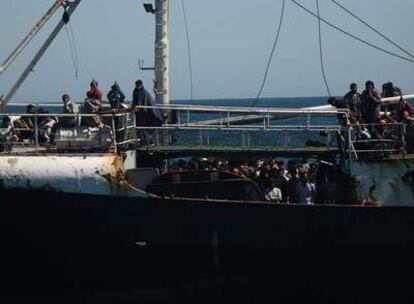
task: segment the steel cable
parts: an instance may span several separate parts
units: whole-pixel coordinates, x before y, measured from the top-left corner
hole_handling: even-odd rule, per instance
[[[289,0],[292,2],[314,17],[319,19],[324,23],[335,29],[352,38],[379,51],[392,56],[409,62],[414,63],[414,57],[413,59],[402,56],[387,50],[367,41],[352,34],[344,30],[324,19],[320,17],[319,17],[313,12],[295,0]]]
[[[190,86],[190,100],[194,99],[193,98],[193,76],[192,61],[191,50],[190,37],[189,33],[188,24],[185,6],[184,0],[182,0],[182,7],[186,36],[187,44],[188,58],[189,66]]]
[[[320,13],[319,0],[316,0],[317,13],[318,17],[318,27],[319,41],[320,61],[321,69],[324,80],[329,97],[331,97],[331,94],[325,71],[324,65],[323,54],[322,38],[321,25]]]
[[[338,6],[353,17],[362,23],[373,31],[379,35],[387,41],[396,47],[407,55],[413,58],[414,58],[414,55],[413,55],[409,52],[396,43],[392,40],[383,34],[378,30],[363,20],[354,13],[335,0],[329,0]]]
[[[256,98],[255,99],[251,106],[252,107],[254,107],[258,101],[265,85],[267,78],[272,59],[279,39],[283,22],[285,10],[286,0],[283,0],[280,18],[276,36],[273,45],[269,59],[267,65],[264,77],[260,88]]]

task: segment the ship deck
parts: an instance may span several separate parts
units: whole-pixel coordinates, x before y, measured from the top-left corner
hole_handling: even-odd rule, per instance
[[[158,157],[171,158],[191,155],[192,156],[262,156],[281,157],[298,158],[302,157],[307,158],[329,158],[336,157],[340,152],[339,148],[325,147],[298,147],[292,148],[269,146],[224,146],[226,145],[217,146],[185,145],[170,145],[166,146],[156,146],[144,147],[137,149],[138,152],[143,153],[148,153]]]
[[[217,145],[213,146],[209,145],[166,145],[164,146],[146,146],[136,147],[137,154],[149,154],[158,159],[191,156],[199,156],[206,157],[211,156],[234,157],[275,157],[298,158],[307,158],[330,159],[337,157],[341,153],[339,149],[334,147],[293,147],[289,148],[285,147],[269,146],[235,146]],[[0,156],[9,156],[54,155],[85,154],[96,154],[98,151],[75,150],[59,151],[53,146],[41,146],[37,147],[31,146],[15,146],[11,152],[0,152]],[[378,155],[374,157],[364,158],[367,162],[380,160],[384,161],[407,160],[414,160],[414,154],[395,153],[397,154],[388,154],[382,157]]]

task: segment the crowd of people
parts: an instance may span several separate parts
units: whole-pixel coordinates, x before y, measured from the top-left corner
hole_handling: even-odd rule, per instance
[[[214,158],[193,158],[189,160],[179,159],[167,166],[166,172],[198,171],[200,170],[229,172],[237,176],[251,179],[257,184],[263,193],[266,201],[277,203],[285,203],[314,204],[318,198],[318,192],[314,182],[316,163],[311,164],[305,159],[294,159],[290,160],[286,163],[282,160],[272,159],[258,159],[247,161],[212,157]]]
[[[361,94],[358,90],[358,86],[355,82],[350,85],[350,91],[340,100],[336,98],[332,97],[328,99],[328,103],[340,109],[345,109],[349,110],[349,120],[343,117],[339,117],[341,123],[345,125],[359,125],[357,137],[364,139],[379,139],[383,138],[385,134],[390,135],[385,130],[386,125],[401,123],[410,125],[414,125],[414,110],[407,100],[403,98],[402,90],[390,82],[383,84],[382,89],[382,93],[379,93],[375,86],[374,82],[369,80],[365,84],[365,89]],[[391,104],[383,103],[382,98],[399,97],[399,102],[395,102]]]
[[[3,117],[1,125],[0,139],[2,142],[21,141],[34,141],[35,137],[36,127],[38,134],[37,138],[40,143],[54,143],[54,137],[58,128],[72,128],[78,126],[82,126],[94,128],[102,128],[105,122],[98,114],[103,113],[107,110],[114,112],[118,112],[131,110],[135,110],[137,106],[155,106],[156,104],[152,96],[144,87],[142,80],[136,80],[132,98],[132,106],[128,107],[125,103],[125,95],[116,81],[112,86],[106,97],[110,106],[104,105],[103,100],[104,94],[95,79],[90,84],[90,88],[87,92],[83,104],[79,106],[76,102],[72,101],[69,94],[62,94],[62,113],[73,115],[59,117],[48,115],[49,113],[42,108],[37,108],[31,104],[27,105],[25,114],[18,118],[12,117]],[[141,108],[136,110],[136,121],[138,126],[162,125],[163,120],[163,115],[159,109],[143,109]],[[116,117],[115,122],[116,129],[121,128],[121,120]],[[144,134],[138,134],[144,142],[147,136],[145,132]],[[78,117],[77,114],[97,114],[97,115]]]

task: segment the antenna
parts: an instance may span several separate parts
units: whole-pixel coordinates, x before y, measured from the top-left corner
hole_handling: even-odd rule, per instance
[[[139,66],[139,69],[142,70],[149,70],[154,71],[155,69],[155,67],[145,67],[144,62],[143,58],[142,60],[141,58],[138,62]]]

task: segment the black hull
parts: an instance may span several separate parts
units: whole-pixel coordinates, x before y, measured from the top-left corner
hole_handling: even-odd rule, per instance
[[[414,299],[410,284],[414,266],[414,208],[375,208],[308,206],[290,206],[248,203],[233,203],[162,199],[140,199],[34,192],[11,192],[1,192],[0,214],[2,247],[1,270],[1,303],[16,298],[28,301],[47,295],[47,298],[79,302],[80,297],[90,302],[101,300],[111,302],[112,297],[153,299],[157,302],[210,302],[223,298],[233,302],[250,303],[272,301],[282,298],[306,300],[343,302],[378,299],[394,301]]]

